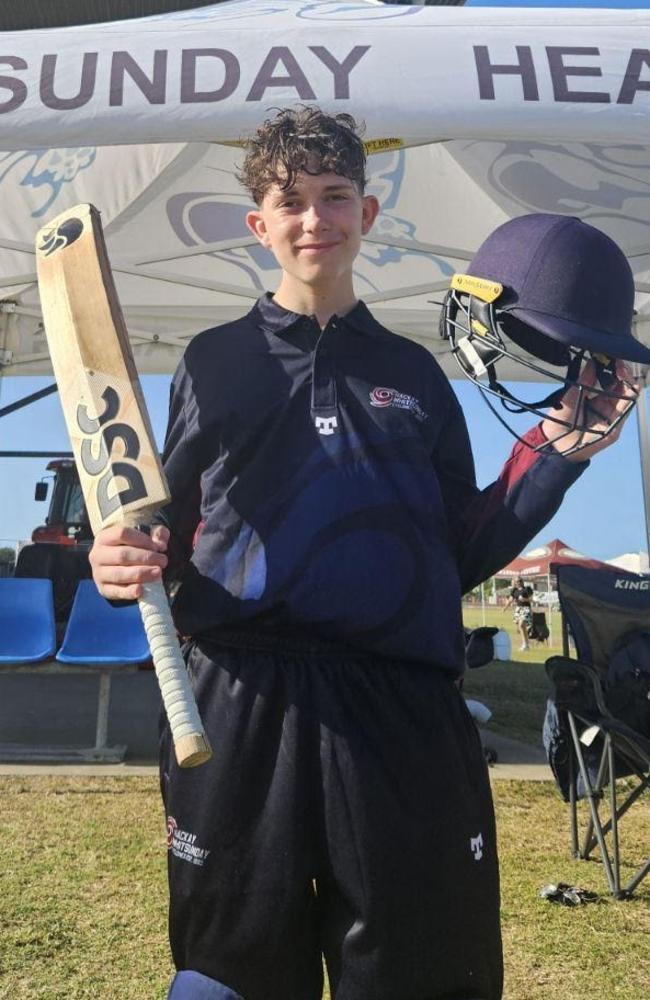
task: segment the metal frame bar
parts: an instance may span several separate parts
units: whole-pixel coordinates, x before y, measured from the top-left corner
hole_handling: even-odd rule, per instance
[[[650,441],[647,396],[647,377],[639,372],[638,376],[642,381],[642,387],[637,402],[636,409],[637,427],[642,479],[642,489],[644,501],[644,509],[646,533],[646,545],[650,553]]]
[[[135,673],[139,668],[137,664],[78,665],[61,663],[55,660],[48,660],[39,663],[25,664],[0,664],[0,671],[5,672],[31,674],[67,674],[88,675],[92,672],[98,676],[98,692],[95,728],[95,744],[90,747],[62,745],[39,746],[28,744],[0,743],[0,762],[37,762],[86,763],[91,762],[118,763],[124,760],[127,746],[123,744],[108,746],[108,724],[110,705],[111,681],[113,673]]]
[[[571,740],[569,752],[569,795],[571,846],[572,857],[589,860],[595,847],[599,848],[610,894],[619,899],[629,898],[639,884],[650,872],[650,857],[625,885],[621,887],[620,874],[620,852],[619,821],[643,793],[650,790],[650,768],[647,772],[641,768],[632,748],[628,751],[615,745],[611,734],[599,727],[604,742],[595,783],[591,781],[585,762],[577,722],[590,725],[591,721],[568,710],[562,712],[569,725]],[[616,755],[628,766],[639,782],[619,804],[616,771]],[[577,779],[579,773],[582,778],[589,810],[589,817],[581,845],[578,814]],[[565,614],[561,613],[562,648],[564,656],[569,659],[569,634]],[[604,798],[604,787],[609,782],[609,817],[603,822],[599,810]],[[611,857],[606,839],[611,833]]]
[[[599,847],[611,894],[620,899],[628,898],[646,875],[650,873],[650,858],[643,864],[625,885],[621,887],[620,872],[620,851],[619,822],[631,807],[650,787],[650,773],[643,773],[620,748],[615,746],[611,734],[603,732],[604,744],[596,782],[591,783],[581,752],[575,717],[572,713],[568,713],[573,739],[571,752],[580,765],[580,772],[586,789],[590,813],[582,848],[577,848],[577,837],[573,837],[573,831],[577,829],[577,801],[572,801],[572,843],[574,857],[589,860],[595,847]],[[619,802],[616,774],[616,754],[631,767],[639,783],[632,789],[623,802]],[[604,799],[603,789],[609,782],[609,818],[603,823],[599,811],[599,806]],[[611,858],[607,846],[607,838],[611,833]],[[571,790],[575,797],[575,785]]]
[[[0,408],[0,418],[18,410],[58,391],[58,385],[55,383],[15,401],[12,403]]]
[[[587,795],[587,799],[594,828],[601,854],[601,858],[609,887],[611,893],[618,898],[620,893],[620,884],[618,870],[613,868],[607,848],[598,811],[598,805],[602,798],[602,792],[591,783],[580,744],[575,715],[570,710],[567,714],[572,738],[573,748]],[[609,734],[604,734],[605,741],[609,741]]]
[[[46,451],[26,450],[22,451],[0,450],[0,458],[73,458],[73,452],[59,451]]]

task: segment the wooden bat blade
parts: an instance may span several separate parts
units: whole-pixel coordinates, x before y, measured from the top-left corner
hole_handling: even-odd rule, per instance
[[[91,205],[79,205],[56,217],[36,234],[36,255],[38,276],[45,329],[59,393],[94,533],[112,523],[132,520],[140,512],[158,507],[170,499],[130,346],[128,334],[114,285],[97,210]]]
[[[154,510],[170,498],[132,355],[127,331],[112,278],[98,211],[91,205],[80,205],[56,217],[38,232],[36,240],[37,271],[45,328],[59,393],[93,532],[118,521],[132,525],[148,521]],[[139,604],[180,767],[194,766],[208,760],[212,753],[201,723],[162,583],[145,584]]]

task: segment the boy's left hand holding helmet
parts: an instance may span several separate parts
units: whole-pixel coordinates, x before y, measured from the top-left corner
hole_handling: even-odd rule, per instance
[[[639,386],[626,361],[650,367],[650,349],[633,337],[634,275],[622,250],[608,235],[575,217],[534,213],[509,220],[494,231],[481,245],[465,273],[454,275],[441,312],[441,335],[448,340],[461,370],[478,387],[492,412],[517,439],[537,452],[557,452],[573,462],[583,462],[615,442],[639,395]],[[524,399],[521,388],[507,388],[508,366],[519,369],[523,378],[531,381],[550,380],[560,386],[542,399]],[[541,433],[521,437],[506,418],[509,414],[527,412],[539,417]],[[491,402],[491,398],[501,402],[502,412]]]
[[[569,461],[583,462],[611,445],[617,440],[638,396],[639,388],[628,364],[623,361],[616,361],[616,379],[608,388],[607,394],[589,395],[588,391],[583,392],[583,399],[579,400],[580,390],[577,385],[569,388],[555,414],[555,420],[547,419],[542,422],[542,432],[558,453],[571,452],[566,456]],[[579,379],[580,385],[586,389],[590,385],[597,385],[598,375],[595,362],[591,359],[585,365]],[[568,434],[558,425],[558,421],[570,421],[576,412],[581,429]],[[614,428],[607,432],[612,423]]]

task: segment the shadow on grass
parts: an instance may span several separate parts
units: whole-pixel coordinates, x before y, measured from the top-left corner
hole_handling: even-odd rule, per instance
[[[508,737],[519,740],[533,746],[540,746],[543,721],[549,689],[549,685],[543,663],[511,661],[494,662],[482,668],[467,671],[462,692],[465,696],[483,702],[493,713],[487,729]]]

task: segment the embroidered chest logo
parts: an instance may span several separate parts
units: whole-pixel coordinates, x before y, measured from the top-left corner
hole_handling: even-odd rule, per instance
[[[316,429],[320,435],[329,435],[334,434],[338,427],[338,421],[336,416],[324,417],[317,416],[314,421]]]
[[[414,396],[398,392],[397,390],[384,387],[377,387],[369,392],[370,405],[380,408],[387,407],[394,407],[409,411],[420,421],[428,420],[428,416],[421,406],[418,400]]]
[[[182,860],[198,866],[202,866],[210,853],[210,850],[197,845],[197,835],[180,829],[172,816],[167,816],[167,846],[174,856]]]

